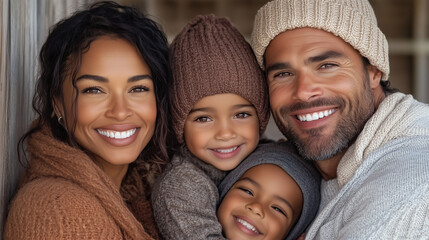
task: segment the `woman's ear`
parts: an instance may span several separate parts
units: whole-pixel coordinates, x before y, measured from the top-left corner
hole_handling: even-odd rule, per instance
[[[53,114],[55,114],[57,119],[64,118],[65,114],[64,113],[64,108],[62,103],[63,102],[56,98],[55,98],[52,100],[53,112],[54,110]]]
[[[381,87],[380,83],[381,81],[382,76],[382,72],[376,67],[372,65],[369,65],[367,66],[368,70],[370,85],[371,89],[374,89],[378,87]]]

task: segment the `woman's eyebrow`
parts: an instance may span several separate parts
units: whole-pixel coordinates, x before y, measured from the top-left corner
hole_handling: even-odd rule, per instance
[[[108,82],[108,79],[104,77],[96,75],[86,74],[79,76],[76,80],[76,82],[83,79],[87,79],[94,80],[100,82]]]
[[[133,82],[141,80],[146,79],[152,80],[152,77],[150,75],[146,74],[142,75],[139,75],[131,77],[128,80],[128,82]]]
[[[96,75],[89,74],[85,74],[80,76],[76,79],[76,82],[82,79],[88,79],[100,82],[108,82],[108,79],[104,77]],[[145,79],[149,79],[152,80],[152,78],[150,75],[146,74],[144,75],[139,75],[131,77],[128,80],[128,82],[133,82]]]

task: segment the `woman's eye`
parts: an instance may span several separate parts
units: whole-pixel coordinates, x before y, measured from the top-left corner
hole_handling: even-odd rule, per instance
[[[276,211],[281,213],[282,214],[286,216],[286,213],[280,208],[275,206],[271,207]]]
[[[90,88],[86,88],[82,90],[82,93],[87,94],[98,94],[103,92],[98,88],[96,87],[88,87]]]
[[[212,121],[209,117],[203,116],[201,117],[199,117],[194,120],[197,122],[211,122]]]
[[[234,116],[234,118],[246,118],[252,115],[249,114],[247,113],[242,112],[244,113],[239,113]]]
[[[252,196],[253,196],[253,193],[249,190],[247,188],[239,187],[240,190]]]
[[[132,93],[138,92],[136,93],[141,92],[145,92],[150,90],[146,87],[144,86],[137,86],[131,89],[133,90],[129,91]]]

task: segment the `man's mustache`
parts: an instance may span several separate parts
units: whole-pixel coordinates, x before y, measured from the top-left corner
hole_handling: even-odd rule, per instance
[[[313,101],[309,102],[298,102],[288,106],[283,106],[280,110],[280,114],[283,115],[289,115],[291,111],[292,112],[305,109],[323,106],[332,105],[338,106],[340,109],[344,108],[345,104],[344,98],[336,97],[334,98],[329,98],[317,99]]]

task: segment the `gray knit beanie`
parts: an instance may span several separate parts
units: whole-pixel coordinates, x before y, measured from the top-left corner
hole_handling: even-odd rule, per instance
[[[243,161],[223,179],[219,186],[220,198],[222,201],[226,194],[232,186],[246,171],[255,166],[263,164],[273,164],[282,168],[287,174],[291,176],[301,189],[303,196],[303,204],[301,214],[294,226],[290,230],[285,240],[295,239],[304,232],[316,216],[320,201],[320,175],[314,167],[308,162],[299,157],[294,147],[288,142],[283,142],[281,143],[272,143],[260,144],[252,154],[251,154]]]
[[[251,40],[251,44],[257,58],[259,65],[263,68],[265,51],[271,40],[284,31],[305,27],[317,28],[331,33],[341,38],[346,42],[359,51],[361,55],[367,58],[371,64],[375,66],[383,73],[382,80],[388,80],[389,72],[388,43],[384,35],[378,27],[376,18],[373,9],[368,0],[275,0],[268,3],[259,10],[256,15]]]
[[[194,104],[204,97],[217,94],[230,93],[237,94],[251,103],[255,107],[259,121],[260,136],[264,131],[269,119],[269,109],[267,88],[262,71],[259,67],[250,45],[239,32],[226,18],[218,18],[212,15],[198,16],[189,22],[177,36],[171,44],[170,59],[173,75],[173,88],[171,100],[173,127],[179,143],[183,143],[183,133],[185,121]]]

